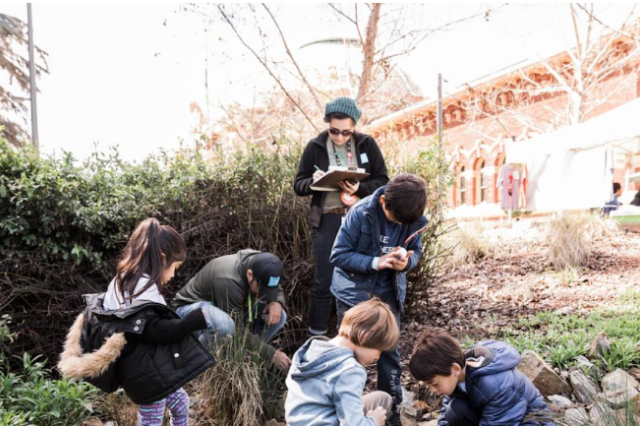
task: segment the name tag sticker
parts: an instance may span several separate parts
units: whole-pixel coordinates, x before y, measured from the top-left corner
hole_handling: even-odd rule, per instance
[[[368,163],[369,162],[368,157],[366,153],[361,153],[360,157],[361,159],[361,163],[364,164]]]
[[[277,287],[280,279],[280,277],[270,277],[268,284],[268,287]]]
[[[516,180],[520,179],[520,175],[519,171],[515,170],[513,173],[513,179]]]

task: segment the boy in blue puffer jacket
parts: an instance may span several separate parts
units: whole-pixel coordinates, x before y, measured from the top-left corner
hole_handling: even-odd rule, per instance
[[[423,332],[416,343],[409,367],[412,374],[415,378],[426,383],[432,393],[445,396],[438,426],[485,426],[538,424],[523,422],[527,413],[548,410],[542,396],[529,379],[516,368],[520,362],[520,356],[516,349],[506,343],[495,341],[484,341],[463,352],[459,344],[444,329],[430,328]]]

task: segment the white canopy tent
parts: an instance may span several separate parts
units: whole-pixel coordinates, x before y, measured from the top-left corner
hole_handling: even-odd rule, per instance
[[[528,177],[526,210],[546,211],[576,210],[601,207],[611,198],[614,162],[618,164],[622,163],[627,173],[640,165],[640,98],[639,98],[583,123],[559,129],[522,142],[511,142],[506,144],[506,162],[511,163],[522,163],[527,165]]]

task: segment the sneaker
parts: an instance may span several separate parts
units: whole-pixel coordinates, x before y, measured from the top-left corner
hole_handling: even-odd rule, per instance
[[[400,415],[398,411],[394,410],[390,418],[386,421],[386,426],[402,426],[401,416]]]

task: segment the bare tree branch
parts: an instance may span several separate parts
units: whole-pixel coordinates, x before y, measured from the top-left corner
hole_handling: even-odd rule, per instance
[[[378,59],[373,65],[383,61],[387,61],[392,58],[405,55],[415,50],[418,46],[421,43],[429,36],[437,32],[448,28],[448,27],[481,17],[484,17],[488,14],[498,10],[509,5],[507,4],[503,4],[492,9],[488,9],[485,11],[449,22],[439,27],[425,31],[425,35],[416,40],[412,45],[400,52],[395,53]],[[402,40],[402,35],[395,40],[389,43],[385,48],[389,47],[389,45],[394,44]]]
[[[299,104],[284,86],[280,79],[276,76],[266,62],[256,53],[254,49],[249,46],[241,36],[231,21],[225,13],[221,5],[216,5],[220,13],[236,35],[241,43],[248,49],[263,66],[292,103],[301,113],[305,118],[309,122],[317,133],[319,130],[313,121]]]
[[[290,58],[300,77],[314,99],[317,107],[319,111],[322,111],[322,106],[317,96],[314,88],[310,84],[307,80],[304,74],[292,54],[285,37],[276,19],[269,9],[265,3],[261,3],[271,18],[275,25],[280,35],[287,54],[289,58]]]
[[[578,3],[577,6],[581,9],[592,19],[597,22],[605,28],[617,34],[618,35],[628,37],[634,39],[636,42],[640,42],[640,37],[632,33],[620,30],[612,27],[605,23],[600,19],[593,13],[593,7],[590,12],[582,5]],[[626,22],[621,26],[624,28],[628,20],[632,17],[635,10],[638,4],[635,3],[628,16]]]

